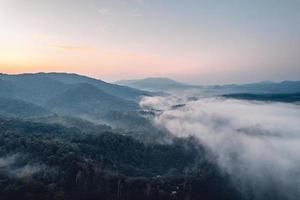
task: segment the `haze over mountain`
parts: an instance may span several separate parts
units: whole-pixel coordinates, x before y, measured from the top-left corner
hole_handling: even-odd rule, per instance
[[[140,96],[149,94],[149,93],[126,87],[122,86],[115,85],[96,79],[88,77],[75,74],[59,73],[37,73],[35,74],[22,74],[16,75],[0,74],[1,86],[0,90],[0,94],[5,92],[12,96],[16,95],[21,98],[35,102],[43,103],[46,100],[74,86],[74,84],[87,83],[94,86],[98,87],[106,93],[125,99],[130,100],[138,100]]]
[[[88,115],[96,117],[100,117],[109,112],[116,111],[125,111],[134,110],[138,109],[136,102],[125,99],[120,98],[104,92],[97,87],[88,83],[78,83],[73,87],[58,95],[48,100],[46,104],[48,108],[52,110],[62,114],[75,115]]]
[[[50,112],[46,109],[36,104],[35,104],[17,99],[2,97],[0,97],[0,116],[3,116],[17,118],[28,118],[46,116],[50,114]]]
[[[107,83],[103,81],[75,74],[59,73],[38,73],[36,74],[24,74],[14,75],[0,74],[0,101],[2,109],[0,113],[5,116],[10,113],[8,116],[23,117],[21,116],[31,117],[54,114],[71,115],[81,115],[97,119],[102,118],[107,114],[111,115],[111,112],[116,111],[120,112],[127,111],[137,111],[139,99],[146,95],[150,95],[151,93],[127,87]]]
[[[255,94],[260,93],[270,93],[268,94],[277,93],[296,93],[300,92],[300,81],[285,81],[279,82],[263,81],[261,82],[253,83],[237,85],[237,84],[214,86],[215,90],[216,89],[224,90],[227,94],[231,91],[235,93],[240,93],[242,92],[247,93],[251,93]]]
[[[270,94],[275,93],[300,93],[300,81],[287,81],[277,82],[265,81],[253,83],[245,84],[237,84],[215,85],[193,85],[176,81],[168,78],[144,78],[146,79],[126,80],[120,80],[113,83],[143,90],[157,91],[164,92],[174,90],[200,90],[203,92],[220,94],[237,93],[249,93],[253,94],[268,93]]]
[[[0,107],[0,200],[300,200],[300,0],[88,0],[0,0]]]
[[[114,82],[113,83],[115,84],[127,86],[134,88],[143,90],[158,91],[165,91],[177,89],[183,89],[198,88],[199,86],[190,85],[185,83],[178,82],[174,80],[167,78],[156,77],[153,77],[149,78],[132,80],[122,80]]]
[[[99,80],[88,77],[75,74],[59,73],[39,73],[35,74],[22,74],[16,75],[0,74],[0,92],[1,104],[3,108],[1,112],[4,115],[10,112],[11,116],[37,116],[54,114],[87,116],[95,119],[109,117],[107,118],[118,120],[113,114],[126,117],[118,112],[138,111],[138,102],[144,96],[152,95],[156,94],[145,90],[165,93],[180,90],[192,90],[200,93],[214,95],[222,95],[227,98],[240,98],[252,100],[264,100],[294,102],[299,101],[300,85],[300,81],[264,82],[240,85],[230,85],[198,86],[182,83],[166,78],[151,78],[135,80],[125,80],[116,82],[112,84]],[[256,96],[250,95],[255,94]]]

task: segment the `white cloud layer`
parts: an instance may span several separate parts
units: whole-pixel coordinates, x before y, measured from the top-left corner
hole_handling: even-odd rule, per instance
[[[217,162],[220,167],[229,174],[238,187],[245,192],[254,191],[254,198],[259,199],[266,198],[270,194],[278,193],[279,199],[300,199],[300,106],[295,104],[275,103],[264,103],[235,100],[230,100],[214,98],[204,98],[194,101],[188,101],[186,97],[172,95],[168,97],[148,97],[143,99],[140,104],[144,108],[163,110],[159,115],[155,117],[155,123],[166,128],[173,134],[179,137],[194,136],[198,138],[200,142],[214,153],[217,157]],[[185,105],[175,108],[174,105],[185,103]]]

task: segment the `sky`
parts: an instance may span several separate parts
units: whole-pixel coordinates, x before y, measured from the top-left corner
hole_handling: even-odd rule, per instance
[[[78,73],[109,81],[150,77],[167,77],[186,82],[201,84],[243,83],[267,80],[279,81],[300,79],[300,0],[169,0],[31,0],[0,0],[0,72],[14,74],[18,73],[47,72],[53,71]]]

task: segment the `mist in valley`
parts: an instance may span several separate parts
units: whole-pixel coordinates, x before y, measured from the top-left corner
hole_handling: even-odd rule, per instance
[[[199,94],[197,98],[191,98],[191,93],[185,94],[181,92],[162,97],[144,97],[140,103],[141,107],[149,110],[159,110],[153,120],[156,125],[165,128],[172,134],[177,137],[181,137],[185,138],[191,136],[196,137],[199,143],[205,147],[211,154],[211,156],[224,173],[228,174],[234,185],[243,195],[247,199],[267,199],[271,198],[284,199],[299,199],[300,195],[300,115],[300,105],[289,103],[274,103],[263,101],[252,101],[227,99],[220,97],[213,97],[205,98]]]
[[[0,103],[0,200],[300,200],[300,11],[300,0],[237,0],[233,1],[191,0],[25,0],[0,0]]]

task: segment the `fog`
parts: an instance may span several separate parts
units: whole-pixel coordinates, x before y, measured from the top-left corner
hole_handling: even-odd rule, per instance
[[[159,126],[163,126],[173,134],[179,137],[193,136],[214,155],[217,164],[224,172],[228,174],[237,188],[251,199],[265,199],[271,196],[277,196],[278,199],[300,199],[300,105],[281,103],[274,103],[236,100],[232,100],[220,98],[200,98],[197,100],[189,101],[189,97],[185,95],[171,95],[166,97],[146,97],[140,102],[140,106],[145,109],[160,110],[154,120],[155,124]],[[182,105],[178,107],[173,105]]]
[[[14,155],[9,155],[0,158],[0,172],[5,172],[5,174],[15,177],[20,178],[30,177],[33,175],[42,171],[46,171],[46,167],[44,165],[36,164],[29,164],[26,162],[24,162],[24,155],[18,154],[12,154]]]

